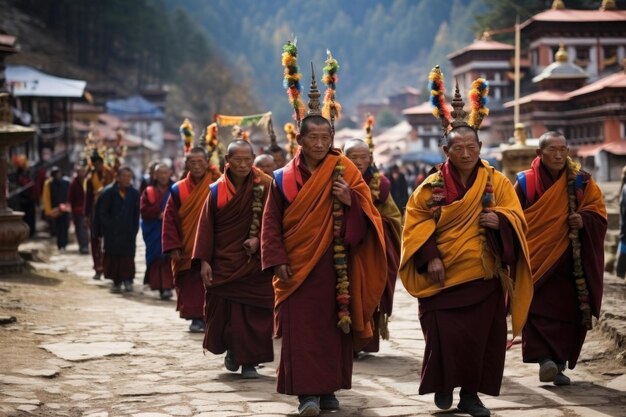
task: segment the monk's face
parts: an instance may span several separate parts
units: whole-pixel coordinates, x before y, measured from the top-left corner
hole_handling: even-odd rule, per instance
[[[273,159],[271,157],[269,158],[264,158],[259,161],[256,163],[256,167],[258,168],[265,173],[270,176],[273,176],[273,172],[276,168],[276,165]]]
[[[451,136],[451,140],[449,146],[443,146],[443,151],[450,161],[460,173],[465,174],[471,173],[478,161],[482,144],[478,140],[474,132],[468,128],[461,131],[456,132]]]
[[[284,154],[281,152],[271,152],[270,154],[274,160],[275,165],[276,169],[284,167],[286,163],[286,159]]]
[[[329,125],[323,124],[317,125],[311,124],[304,136],[297,136],[297,140],[305,157],[307,164],[315,166],[321,162],[325,157],[330,149],[332,141],[332,137]]]
[[[350,149],[346,154],[347,158],[351,160],[357,167],[361,173],[363,175],[370,165],[371,163],[371,158],[368,146],[358,146]]]
[[[160,165],[156,171],[155,172],[155,177],[158,184],[163,187],[168,185],[170,180],[171,175],[171,171],[170,168],[165,165]]]
[[[247,177],[251,170],[254,160],[254,154],[249,146],[239,146],[232,149],[229,155],[226,155],[225,159],[229,166],[230,174],[237,178],[242,179]]]
[[[547,139],[544,147],[537,150],[537,154],[546,168],[550,171],[553,176],[556,176],[565,166],[569,150],[564,136],[554,136]]]
[[[205,157],[202,153],[189,153],[186,158],[186,167],[189,172],[191,176],[194,180],[198,180],[203,178],[206,172],[208,167],[208,163]]]
[[[118,177],[118,182],[120,187],[123,188],[128,188],[131,184],[133,175],[131,171],[129,170],[123,170],[119,172]]]

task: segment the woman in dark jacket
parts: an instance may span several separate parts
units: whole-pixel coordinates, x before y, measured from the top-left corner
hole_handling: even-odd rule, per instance
[[[135,265],[134,261],[136,246],[136,237],[139,227],[139,192],[132,187],[133,172],[129,167],[123,166],[119,168],[116,181],[104,189],[96,204],[95,229],[101,231],[104,238],[104,254],[103,265],[105,278],[113,280],[112,293],[121,293],[123,284],[125,291],[129,292],[133,290],[133,283],[135,272]]]

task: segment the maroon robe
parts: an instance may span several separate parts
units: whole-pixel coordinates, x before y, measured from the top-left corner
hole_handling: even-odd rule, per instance
[[[181,318],[188,319],[202,319],[204,315],[204,287],[200,273],[200,266],[198,262],[191,262],[190,268],[180,270],[174,274],[174,283],[177,295],[177,309]],[[183,234],[182,221],[179,213],[181,206],[180,196],[175,191],[175,185],[167,202],[163,219],[162,246],[163,253],[169,253],[177,249],[183,249]],[[189,182],[190,192],[198,185],[190,180]]]
[[[522,333],[522,354],[524,363],[538,363],[548,358],[559,364],[567,364],[570,370],[575,367],[588,329],[581,327],[581,317],[573,275],[573,259],[571,242],[569,248],[544,276],[534,283],[534,294],[528,317]],[[592,314],[598,318],[601,304],[604,267],[604,242],[607,226],[607,220],[599,214],[587,211],[579,212],[583,221],[583,228],[579,230],[584,272],[590,294]],[[541,162],[539,170],[543,189],[538,190],[533,200],[529,202],[518,182],[514,185],[523,208],[526,209],[536,202],[560,177],[553,178]],[[590,174],[583,172],[583,188],[590,179]]]
[[[337,327],[336,282],[333,259],[333,249],[331,244],[318,263],[297,290],[278,306],[275,311],[275,337],[282,338],[280,362],[277,372],[277,392],[290,395],[315,395],[330,394],[340,389],[351,389],[353,358],[352,334],[345,334]],[[282,238],[282,223],[285,209],[289,204],[274,181],[266,205],[263,219],[262,246],[271,250],[264,249],[262,253],[263,270],[270,270],[275,266],[289,263],[289,257],[285,249]],[[344,220],[344,244],[349,245],[357,245],[365,236],[369,224],[353,193],[351,206],[346,209]],[[301,159],[297,167],[305,184],[312,174]]]
[[[250,174],[242,186],[223,207],[218,207],[217,197],[212,191],[218,191],[218,183],[214,183],[203,207],[196,236],[193,258],[210,263],[213,278],[210,286],[206,287],[204,347],[214,354],[220,354],[228,350],[232,352],[235,363],[241,365],[256,365],[260,363],[273,361],[272,327],[273,323],[273,304],[274,300],[271,271],[262,271],[259,251],[249,258],[244,249],[243,244],[249,237],[250,226],[253,219],[252,205],[254,200],[253,191],[255,175]],[[258,175],[264,187],[264,194],[261,202],[265,201],[272,179],[264,175]],[[227,192],[221,188],[218,192]]]
[[[370,342],[361,350],[365,352],[378,352],[380,347],[380,325],[381,315],[391,316],[393,308],[393,300],[398,273],[401,244],[400,237],[396,231],[391,220],[381,215],[384,230],[387,265],[387,280],[384,292],[381,298],[378,310],[374,313],[374,335]],[[377,208],[386,203],[390,195],[390,180],[381,173],[380,179],[379,198],[374,202]],[[371,176],[366,172],[364,179],[368,184],[371,180]]]
[[[469,392],[479,392],[495,396],[499,395],[505,362],[507,330],[505,296],[499,279],[479,279],[444,289],[434,296],[419,298],[419,319],[426,343],[422,368],[419,394],[452,392],[454,388],[460,387]],[[506,218],[498,214],[500,221],[500,230],[487,229],[487,240],[494,254],[499,255],[502,262],[514,269],[518,244],[516,234]],[[467,187],[463,185],[455,168],[446,161],[449,166],[452,183],[446,181],[446,196],[454,195],[454,200],[446,200],[446,204],[461,199],[474,184],[479,169],[483,169],[480,162],[467,180]],[[413,260],[418,270],[426,270],[428,261],[439,256],[434,234],[415,255]]]
[[[156,256],[154,260],[147,265],[146,280],[152,290],[164,290],[173,288],[173,275],[171,265],[171,261],[169,257],[161,256]],[[149,198],[145,189],[141,194],[140,207],[141,218],[145,220],[156,220],[160,219],[164,211],[162,208],[163,200],[165,198],[167,190],[161,190],[157,185],[149,187],[154,191],[154,199]]]

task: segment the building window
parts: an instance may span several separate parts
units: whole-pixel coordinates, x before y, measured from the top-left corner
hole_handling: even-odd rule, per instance
[[[578,46],[580,47],[576,47],[576,55],[575,64],[583,68],[587,67],[589,63],[589,47],[583,46]]]
[[[603,47],[604,58],[603,61],[603,66],[604,68],[613,66],[618,64],[617,53],[617,47],[612,45],[608,45]]]

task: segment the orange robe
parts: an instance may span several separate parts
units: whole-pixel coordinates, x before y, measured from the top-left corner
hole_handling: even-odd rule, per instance
[[[419,393],[448,392],[459,386],[471,392],[480,392],[498,396],[502,379],[506,344],[506,310],[503,286],[513,285],[513,294],[507,294],[512,314],[513,334],[518,334],[523,327],[532,296],[532,284],[525,237],[526,225],[522,211],[511,184],[503,175],[485,162],[478,162],[465,189],[454,167],[448,161],[420,185],[412,195],[407,206],[399,274],[408,292],[419,300],[420,320],[426,343]],[[445,280],[443,285],[427,281],[425,265],[420,265],[415,261],[428,246],[433,244],[436,254],[428,258],[440,257],[445,267]],[[478,219],[483,210],[483,199],[488,183],[492,184],[493,204],[491,210],[497,214],[500,221],[500,231],[486,230],[482,239]],[[432,202],[443,194],[437,193],[433,199],[433,189],[442,189],[444,198],[440,206],[440,217],[435,220]],[[506,284],[513,276],[514,282]]]
[[[523,334],[522,352],[524,362],[536,363],[549,358],[560,364],[567,364],[570,369],[575,368],[587,331],[582,325],[578,299],[573,276],[573,258],[568,226],[569,206],[566,175],[562,173],[556,180],[552,177],[537,157],[529,169],[517,177],[522,178],[523,185],[518,181],[515,186],[528,223],[527,239],[531,258],[531,264],[535,293]],[[592,314],[598,318],[600,312],[603,287],[604,261],[604,239],[607,227],[606,210],[600,189],[587,172],[582,171],[578,174],[576,190],[577,210],[583,220],[583,227],[579,232],[584,274],[589,292],[589,300]]]
[[[332,150],[312,174],[302,161],[300,153],[281,170],[276,171],[271,193],[267,200],[262,227],[262,260],[264,270],[282,264],[290,264],[293,274],[287,283],[274,277],[276,327],[275,334],[282,339],[281,361],[279,365],[277,387],[278,392],[293,395],[312,395],[329,394],[339,389],[351,387],[353,347],[360,350],[373,335],[372,316],[379,302],[385,286],[387,267],[381,218],[372,202],[370,192],[357,168],[338,151]],[[344,179],[350,184],[352,203],[345,211],[343,239],[349,250],[351,334],[345,334],[337,326],[336,279],[333,267],[333,251],[332,178],[334,167],[340,159],[345,168]]]

